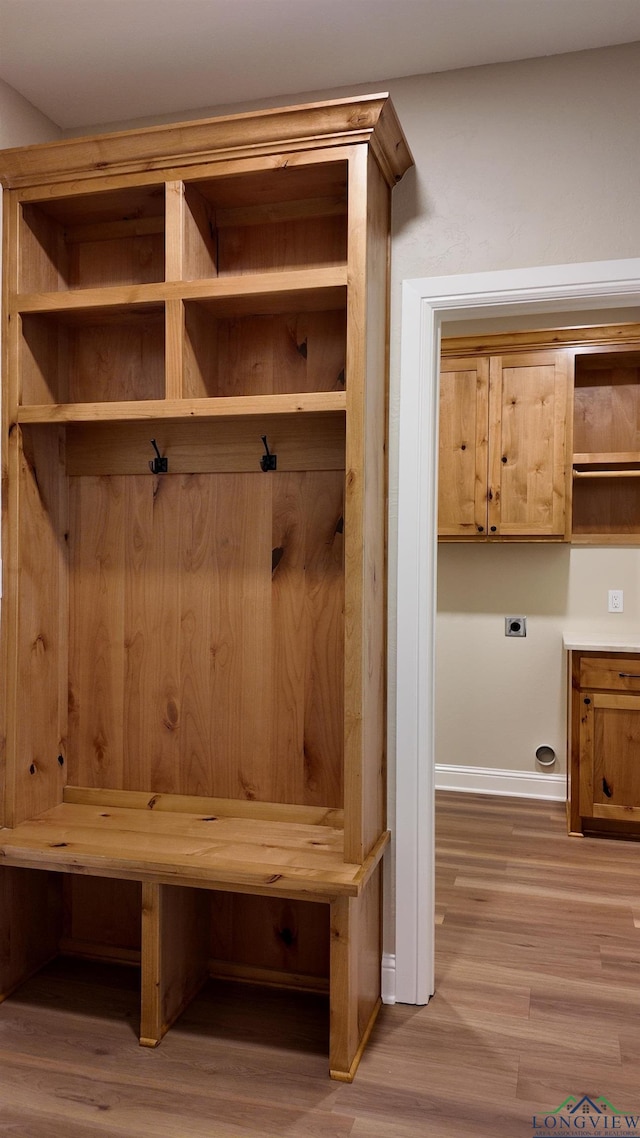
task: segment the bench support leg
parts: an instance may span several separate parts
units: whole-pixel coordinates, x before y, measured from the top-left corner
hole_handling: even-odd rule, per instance
[[[207,979],[209,950],[208,897],[205,891],[184,887],[143,883],[142,890],[141,1013],[140,1042],[142,1046],[155,1047]]]
[[[381,867],[379,866],[358,898],[339,897],[331,903],[330,994],[330,1073],[332,1078],[351,1083],[355,1074],[380,1007],[381,885]]]

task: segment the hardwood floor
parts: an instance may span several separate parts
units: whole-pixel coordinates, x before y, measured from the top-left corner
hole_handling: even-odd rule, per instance
[[[549,1112],[570,1094],[603,1095],[620,1110],[640,1112],[640,844],[594,839],[567,839],[562,806],[534,801],[439,793],[438,797],[437,994],[427,1007],[384,1007],[353,1085],[332,1083],[327,1076],[327,1006],[324,998],[210,983],[154,1052],[137,1047],[138,977],[135,970],[68,960],[54,962],[0,1006],[0,1135],[15,1138],[295,1138],[453,1138],[464,1136],[532,1136],[531,1115]]]

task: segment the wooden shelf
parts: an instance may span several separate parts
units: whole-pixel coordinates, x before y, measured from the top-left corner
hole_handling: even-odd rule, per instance
[[[576,466],[630,466],[633,464],[640,464],[640,452],[634,451],[628,452],[599,452],[575,453],[573,456],[573,465]]]
[[[346,298],[347,266],[339,266],[226,276],[202,280],[169,282],[22,294],[16,295],[11,308],[12,313],[51,313],[67,320],[95,320],[95,309],[130,311],[131,306],[158,305],[171,300],[206,300],[217,315],[264,314],[338,308],[344,305]]]
[[[346,393],[342,391],[275,395],[261,395],[241,397],[222,397],[214,399],[160,400],[29,405],[18,407],[17,421],[22,424],[153,421],[154,420],[199,420],[269,415],[312,414],[332,412],[344,412],[346,408]]]
[[[250,812],[245,811],[245,803],[228,800],[208,800],[215,812],[194,812],[192,799],[185,804],[192,809],[180,810],[179,795],[160,808],[163,795],[143,795],[144,808],[114,804],[128,801],[126,792],[88,792],[93,804],[78,801],[83,792],[76,792],[74,802],[67,801],[10,830],[0,830],[0,848],[3,865],[49,870],[201,888],[327,901],[339,896],[357,897],[381,858],[390,837],[385,831],[363,864],[345,864],[343,827],[329,824],[339,812],[301,807],[297,821],[297,807],[289,808],[289,821],[279,805],[250,803]]]
[[[636,468],[608,469],[598,469],[595,468],[586,470],[573,469],[573,479],[585,478],[589,479],[604,478],[611,478],[615,479],[640,477],[640,469]]]

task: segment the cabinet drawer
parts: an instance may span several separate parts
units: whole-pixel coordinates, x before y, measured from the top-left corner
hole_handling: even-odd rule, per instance
[[[581,657],[580,664],[580,688],[631,691],[640,691],[640,655],[636,656]]]

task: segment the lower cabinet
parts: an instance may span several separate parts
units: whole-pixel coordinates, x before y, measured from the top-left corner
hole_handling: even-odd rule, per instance
[[[640,835],[640,654],[571,652],[571,705],[570,832],[608,832],[629,836]]]

